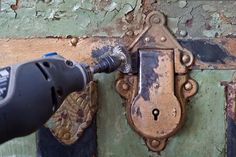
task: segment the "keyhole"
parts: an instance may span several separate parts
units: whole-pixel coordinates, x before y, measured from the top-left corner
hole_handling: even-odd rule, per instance
[[[152,113],[154,117],[154,120],[157,121],[158,119],[158,118],[160,111],[157,109],[153,109]]]

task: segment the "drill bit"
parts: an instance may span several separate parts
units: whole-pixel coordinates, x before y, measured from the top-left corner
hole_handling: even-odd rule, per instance
[[[103,73],[101,72],[110,73],[118,69],[122,64],[127,62],[126,60],[126,56],[122,50],[123,49],[119,46],[115,46],[117,47],[114,47],[112,52],[106,56],[100,59],[97,64],[92,67],[91,66],[91,71],[93,74],[98,73]]]

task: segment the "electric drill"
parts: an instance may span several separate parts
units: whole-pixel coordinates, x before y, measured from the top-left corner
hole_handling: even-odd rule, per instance
[[[94,66],[90,66],[65,59],[60,56],[53,54],[48,54],[46,58],[39,59],[21,64],[5,67],[0,70],[0,144],[13,138],[27,135],[34,132],[46,122],[55,112],[60,106],[66,97],[71,93],[77,91],[82,91],[93,78],[93,74],[103,72],[110,73],[116,70],[121,65],[124,58],[119,55],[109,55],[103,58]]]

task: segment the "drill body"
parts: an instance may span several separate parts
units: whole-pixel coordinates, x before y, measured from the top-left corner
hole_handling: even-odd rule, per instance
[[[99,60],[95,65],[91,66],[84,64],[82,64],[68,60],[54,53],[47,54],[45,58],[40,59],[2,68],[0,68],[0,144],[13,138],[27,135],[32,133],[42,126],[56,111],[69,94],[76,91],[82,91],[91,80],[92,80],[95,73],[111,73],[119,68],[125,60],[125,55],[119,47],[115,47],[112,54],[110,54]]]
[[[88,66],[70,61],[60,57],[49,57],[25,63],[7,67],[0,69],[0,144],[15,137],[25,136],[35,131],[45,123],[60,106],[65,98],[71,93],[75,91],[82,91],[92,79],[92,75]]]

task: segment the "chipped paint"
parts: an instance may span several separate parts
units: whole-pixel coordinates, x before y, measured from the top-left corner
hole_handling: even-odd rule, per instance
[[[187,3],[187,1],[186,0],[182,0],[178,2],[178,6],[181,8],[182,8],[186,7]]]
[[[138,14],[142,5],[141,0],[126,0],[122,1],[112,0],[102,1],[86,0],[88,1],[80,0],[70,0],[72,1],[54,0],[37,1],[31,0],[21,0],[16,10],[12,10],[11,5],[17,4],[15,0],[5,0],[1,2],[0,23],[1,31],[0,32],[0,36],[5,37],[21,37],[25,36],[30,37],[34,34],[33,36],[47,36],[76,35],[81,36],[85,35],[108,36],[122,36],[131,25],[125,21],[125,15],[132,12],[135,20],[140,20],[141,16]],[[168,17],[170,22],[169,27],[175,35],[181,37],[180,33],[185,27],[188,34],[187,38],[206,38],[218,36],[236,36],[236,22],[235,18],[236,12],[235,10],[236,2],[226,1],[217,1],[213,4],[212,1],[171,0],[165,1],[161,0],[153,1],[149,8],[158,9],[165,13]],[[137,35],[139,29],[132,28]],[[138,26],[138,22],[131,24]],[[7,30],[11,28],[10,32]]]
[[[198,94],[192,98],[187,106],[187,112],[188,114],[186,123],[183,129],[175,136],[168,141],[168,145],[165,150],[161,154],[162,157],[190,157],[197,157],[201,156],[204,157],[208,156],[217,157],[225,157],[225,137],[220,135],[225,135],[224,101],[224,88],[220,84],[221,80],[229,81],[232,77],[234,71],[220,71],[208,70],[204,71],[198,70],[193,70],[190,76],[199,81],[199,89]],[[122,102],[120,98],[116,93],[109,92],[115,90],[114,87],[109,84],[114,84],[115,76],[99,75],[98,78],[104,80],[99,83],[99,89],[102,94],[99,95],[100,102],[103,102],[97,118],[98,122],[98,157],[147,157],[145,156],[154,157],[159,157],[158,153],[153,153],[149,151],[142,141],[142,139],[130,128],[125,119],[119,117],[125,116],[125,108],[120,107]],[[210,100],[209,98],[215,98]]]
[[[144,51],[140,52],[140,61],[141,59],[140,66],[140,71],[142,71],[139,76],[141,79],[140,78],[141,83],[140,96],[142,96],[145,101],[150,101],[150,90],[154,85],[156,83],[160,83],[159,80],[159,76],[155,69],[158,68],[159,64],[159,57],[157,53],[155,52],[147,52]]]
[[[1,37],[30,37],[35,36],[39,37],[48,36],[65,36],[69,35],[84,36],[84,35],[121,36],[126,32],[120,28],[120,24],[123,24],[122,20],[126,14],[132,11],[138,10],[141,3],[141,0],[126,0],[122,1],[110,0],[105,1],[83,0],[72,0],[68,1],[62,0],[43,1],[39,0],[38,1],[30,0],[21,0],[16,10],[12,10],[11,4],[15,4],[16,1],[10,0],[4,0],[1,4],[0,21],[0,25],[1,29],[0,34]],[[8,31],[10,27],[11,31]]]
[[[157,2],[152,4],[154,9],[158,9],[165,13],[170,19],[178,19],[177,29],[174,25],[168,25],[169,27],[177,37],[181,37],[179,31],[184,29],[188,32],[188,36],[185,38],[212,38],[222,36],[236,36],[236,12],[235,8],[236,6],[236,2],[230,1],[197,1],[187,0],[186,3],[181,0],[172,0],[166,1],[160,0]]]
[[[218,10],[212,5],[205,4],[207,5],[202,5],[203,10],[209,12],[214,12]]]
[[[219,13],[215,13],[211,15],[211,19],[208,24],[209,24],[209,30],[203,30],[203,34],[207,37],[216,37],[220,34],[222,33],[222,28],[220,26],[221,22],[222,22],[220,18],[220,14]]]
[[[167,20],[168,25],[173,33],[177,33],[178,29],[178,24],[179,18],[168,18],[168,22]]]

